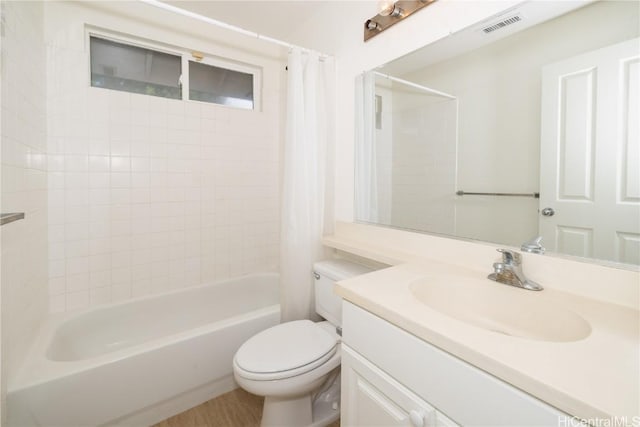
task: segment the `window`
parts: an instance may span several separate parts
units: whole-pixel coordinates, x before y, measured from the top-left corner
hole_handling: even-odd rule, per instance
[[[189,61],[189,99],[194,100],[214,103],[231,106],[239,108],[254,109],[254,91],[253,82],[254,78],[253,74],[243,72],[201,63]]]
[[[207,57],[178,48],[166,48],[135,41],[114,41],[110,35],[104,34],[100,29],[96,34],[92,29],[89,33],[91,86],[175,99],[190,100],[217,104],[244,109],[258,109],[260,105],[260,96],[261,68],[241,64],[226,60]],[[190,60],[195,57],[197,61]]]
[[[181,57],[179,56],[99,38],[91,36],[90,41],[91,75],[91,86],[176,99],[182,99],[182,94],[180,82],[181,70]]]

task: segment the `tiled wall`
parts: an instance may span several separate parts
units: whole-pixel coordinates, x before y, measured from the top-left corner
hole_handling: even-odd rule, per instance
[[[393,207],[391,215],[393,225],[410,230],[428,230],[432,232],[447,234],[454,234],[455,230],[456,152],[456,102],[445,98],[426,95],[418,92],[414,93],[406,92],[400,86],[393,94],[393,150],[392,193]]]
[[[43,317],[47,311],[47,199],[45,95],[45,54],[42,29],[43,13],[42,3],[32,2],[2,1],[2,38],[1,42],[2,58],[2,121],[1,126],[2,144],[2,193],[0,203],[2,212],[25,212],[25,219],[3,225],[0,229],[1,236],[2,364],[3,373],[2,390],[3,407],[6,390],[6,373],[10,373],[21,360]]]
[[[241,110],[204,103],[175,100],[88,87],[88,54],[83,44],[84,26],[75,24],[60,36],[66,40],[48,40],[49,259],[50,310],[57,312],[113,302],[257,272],[275,271],[278,265],[280,124],[280,82],[283,69],[256,56],[256,64],[263,67],[263,107],[261,112]]]

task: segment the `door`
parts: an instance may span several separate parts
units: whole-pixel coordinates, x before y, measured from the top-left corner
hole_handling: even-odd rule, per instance
[[[636,264],[640,263],[640,112],[640,39],[634,39],[567,59],[544,67],[542,73],[540,233],[548,250],[574,255]]]

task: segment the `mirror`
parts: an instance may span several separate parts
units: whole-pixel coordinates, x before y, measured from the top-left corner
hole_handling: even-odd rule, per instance
[[[531,1],[361,75],[356,83],[356,221],[520,247],[539,235],[546,251],[640,266],[640,10],[636,2],[618,1],[578,2],[539,2]],[[535,241],[528,247],[535,252]]]

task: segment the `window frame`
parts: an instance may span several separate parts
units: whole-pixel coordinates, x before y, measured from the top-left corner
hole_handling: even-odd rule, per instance
[[[260,83],[262,75],[262,71],[260,67],[231,62],[221,58],[206,55],[200,60],[189,53],[190,58],[187,58],[187,62],[191,61],[197,63],[216,67],[252,75],[253,87],[253,108],[247,108],[235,107],[223,104],[189,99],[189,69],[187,64],[186,73],[183,73],[183,80],[186,84],[184,90],[187,100],[191,102],[197,102],[207,104],[212,104],[241,110],[256,111],[261,111],[261,88]]]
[[[181,90],[181,99],[165,98],[177,101],[195,102],[246,111],[262,112],[262,67],[233,60],[229,58],[225,58],[210,54],[198,52],[198,56],[194,55],[195,51],[168,45],[158,42],[151,41],[145,38],[109,31],[101,28],[85,25],[85,49],[87,53],[87,85],[92,88],[108,90],[116,90],[108,88],[102,88],[91,85],[91,37],[98,38],[114,42],[181,57],[181,73],[179,79]],[[253,75],[252,76],[253,86],[253,109],[243,108],[217,103],[189,99],[189,61]],[[124,91],[130,94],[134,92]],[[144,96],[152,95],[138,94]]]

